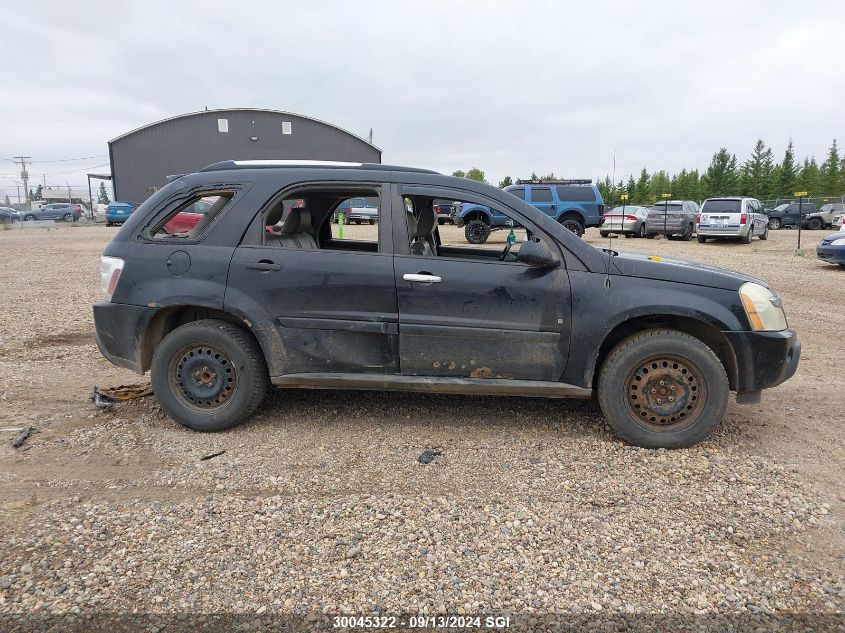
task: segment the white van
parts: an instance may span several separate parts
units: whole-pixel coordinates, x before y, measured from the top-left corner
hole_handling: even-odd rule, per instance
[[[747,197],[720,197],[705,200],[696,219],[696,225],[699,243],[703,243],[712,238],[738,239],[745,243],[750,243],[752,237],[756,236],[763,241],[768,238],[768,223],[767,218],[762,212],[762,206],[758,199]]]

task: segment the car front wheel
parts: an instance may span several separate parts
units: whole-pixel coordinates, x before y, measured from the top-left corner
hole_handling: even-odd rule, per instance
[[[769,228],[773,230],[778,230],[782,227],[782,223],[780,219],[778,218],[771,218],[768,223]]]
[[[266,368],[261,350],[252,336],[241,328],[224,321],[207,319],[188,323],[175,329],[164,338],[155,350],[151,365],[153,391],[165,412],[182,425],[197,431],[217,431],[231,427],[252,414],[265,396],[268,381]]]
[[[680,448],[692,446],[707,438],[718,425],[726,411],[729,386],[725,369],[714,352],[701,341],[687,334],[673,330],[647,330],[620,342],[611,352],[599,375],[598,396],[600,406],[612,428],[624,439],[631,444],[647,448]]]
[[[465,237],[468,242],[474,244],[481,244],[487,241],[490,234],[491,230],[488,224],[482,220],[473,220],[465,225]]]

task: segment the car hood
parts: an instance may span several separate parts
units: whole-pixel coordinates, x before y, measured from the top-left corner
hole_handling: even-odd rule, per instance
[[[612,264],[621,275],[697,285],[730,290],[738,290],[745,282],[753,282],[769,287],[764,281],[732,270],[697,262],[664,257],[646,255],[638,253],[621,252],[612,258]]]
[[[827,235],[823,238],[822,242],[829,243],[833,241],[841,239],[845,239],[845,231]]]

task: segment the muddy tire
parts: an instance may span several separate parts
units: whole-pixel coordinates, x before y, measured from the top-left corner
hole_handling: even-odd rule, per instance
[[[268,382],[267,371],[262,352],[253,337],[241,328],[224,321],[207,319],[188,323],[173,330],[160,343],[153,354],[151,374],[153,390],[165,412],[182,425],[197,431],[218,431],[234,426],[253,413],[265,396]]]
[[[701,341],[687,334],[673,330],[648,330],[623,340],[610,353],[601,370],[598,383],[598,398],[600,406],[612,428],[628,443],[647,448],[682,448],[692,446],[707,438],[719,424],[726,411],[729,387],[725,369],[713,351]]]
[[[482,220],[475,219],[466,224],[465,229],[465,237],[466,241],[472,244],[481,244],[486,242],[489,237],[491,230],[489,225]]]

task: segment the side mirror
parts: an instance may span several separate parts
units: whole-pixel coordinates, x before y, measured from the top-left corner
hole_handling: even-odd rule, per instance
[[[560,260],[550,249],[544,241],[530,239],[523,242],[520,246],[517,257],[517,261],[533,267],[542,268],[553,268],[560,265]]]

